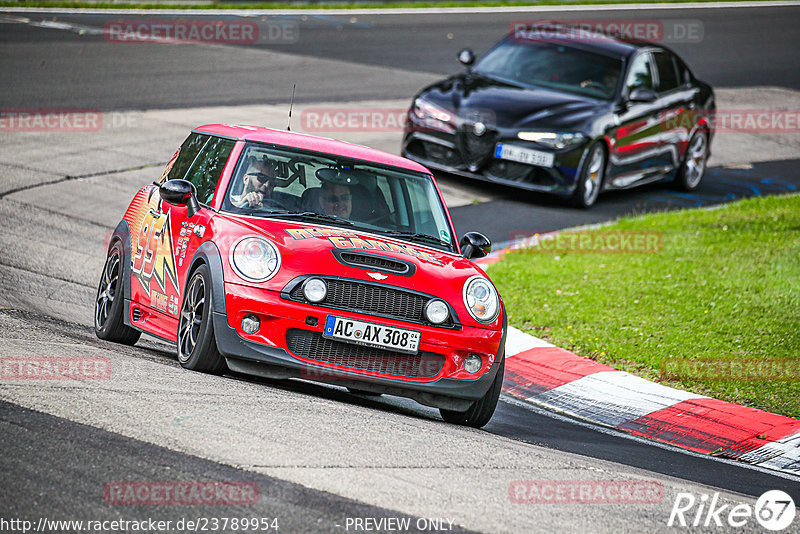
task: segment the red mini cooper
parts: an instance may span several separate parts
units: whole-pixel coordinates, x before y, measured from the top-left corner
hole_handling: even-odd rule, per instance
[[[113,234],[95,302],[95,331],[99,338],[133,345],[143,332],[176,344],[179,363],[187,369],[219,374],[229,371],[274,378],[299,378],[341,385],[359,393],[401,395],[438,408],[446,422],[482,427],[495,411],[503,380],[506,315],[498,291],[472,259],[488,254],[492,244],[479,233],[467,233],[459,242],[431,171],[410,160],[345,142],[258,127],[208,124],[193,131],[172,158],[158,182],[140,189]]]

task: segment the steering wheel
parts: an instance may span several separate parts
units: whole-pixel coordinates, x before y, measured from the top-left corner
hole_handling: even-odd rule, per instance
[[[589,89],[593,89],[600,92],[605,94],[609,88],[602,83],[598,81],[590,79],[588,79],[581,82],[580,85],[583,88]]]

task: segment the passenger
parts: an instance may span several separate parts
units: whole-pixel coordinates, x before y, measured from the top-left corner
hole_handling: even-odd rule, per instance
[[[323,213],[346,219],[351,216],[352,208],[352,192],[350,186],[346,185],[323,181],[320,196],[320,203]]]

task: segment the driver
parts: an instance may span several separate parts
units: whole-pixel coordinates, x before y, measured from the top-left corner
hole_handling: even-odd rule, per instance
[[[243,187],[241,195],[231,195],[231,200],[234,205],[238,207],[261,207],[265,201],[269,199],[275,186],[275,171],[266,159],[259,160],[255,159],[249,164],[243,178]]]

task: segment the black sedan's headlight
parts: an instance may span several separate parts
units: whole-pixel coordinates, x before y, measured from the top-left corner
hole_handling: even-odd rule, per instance
[[[522,131],[517,134],[517,137],[522,140],[531,141],[558,150],[569,147],[578,145],[584,142],[588,138],[582,132],[555,132],[533,131]]]
[[[412,110],[414,115],[427,128],[435,129],[445,131],[451,133],[455,131],[454,124],[454,114],[421,98],[417,98],[414,102]]]

